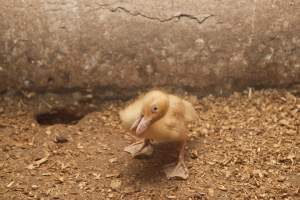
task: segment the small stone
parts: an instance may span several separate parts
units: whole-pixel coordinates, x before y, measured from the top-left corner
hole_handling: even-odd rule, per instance
[[[207,136],[209,132],[210,131],[206,128],[201,128],[200,131],[202,135]]]
[[[117,162],[117,158],[113,158],[109,159],[110,164],[111,163],[113,163]]]
[[[30,197],[34,197],[34,194],[31,192],[29,192],[28,196]]]
[[[225,177],[228,178],[230,177],[232,173],[229,171],[225,171]]]
[[[92,99],[93,97],[93,95],[91,94],[87,94],[85,97],[88,99]]]
[[[230,137],[226,137],[225,139],[226,141],[232,143],[230,142],[234,142],[234,139]]]
[[[35,95],[36,97],[36,93],[32,92],[28,92],[30,93],[24,93],[24,96],[26,96],[26,98],[30,99],[34,97]]]
[[[0,113],[3,113],[4,112],[4,108],[0,107]]]
[[[68,142],[68,139],[63,136],[56,136],[54,142],[57,143],[64,143]]]
[[[58,177],[57,179],[58,183],[63,183],[64,182],[64,178],[62,177]]]
[[[197,159],[198,157],[198,152],[195,150],[194,149],[191,153],[190,157],[193,159]]]
[[[79,142],[77,145],[78,150],[79,149],[83,149],[84,148]]]
[[[279,121],[280,126],[281,125],[289,127],[288,126],[290,125],[289,121],[285,120],[287,119],[283,119]]]
[[[257,169],[258,170],[253,170],[253,174],[259,176],[261,179],[263,176],[263,175],[262,171]]]
[[[44,132],[48,135],[51,135],[51,131],[52,130],[48,129]]]
[[[32,185],[31,188],[35,190],[39,188],[38,187],[37,185]]]
[[[220,185],[218,188],[223,191],[227,191],[227,189],[224,185]]]
[[[207,200],[207,197],[205,193],[197,192],[199,193],[194,194],[192,200]]]
[[[147,65],[146,67],[146,71],[150,76],[154,71],[154,70],[152,66],[151,65]]]
[[[277,182],[283,182],[287,179],[286,178],[285,176],[279,176],[277,180],[279,181]]]
[[[205,46],[205,41],[201,38],[197,38],[199,39],[195,40],[195,44],[199,47],[197,48],[203,49]]]
[[[121,187],[122,183],[121,180],[115,179],[113,181],[112,179],[110,186],[113,190],[117,190]]]
[[[114,194],[113,193],[109,193],[108,196],[109,198],[113,198],[114,196]]]

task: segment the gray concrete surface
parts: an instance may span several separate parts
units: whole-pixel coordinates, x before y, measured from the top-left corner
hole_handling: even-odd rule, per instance
[[[153,86],[169,86],[189,89],[202,94],[213,93],[222,94],[247,87],[283,87],[300,82],[300,0],[283,1],[273,0],[165,0],[134,0],[105,1],[95,0],[0,0],[0,91],[9,89],[43,91],[72,91],[89,89],[101,92],[102,89],[117,93],[123,89],[133,90]]]

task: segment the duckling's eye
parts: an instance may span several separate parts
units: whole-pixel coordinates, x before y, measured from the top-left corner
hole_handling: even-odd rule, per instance
[[[155,105],[153,106],[151,111],[153,112],[151,113],[154,113],[158,111],[158,107]]]

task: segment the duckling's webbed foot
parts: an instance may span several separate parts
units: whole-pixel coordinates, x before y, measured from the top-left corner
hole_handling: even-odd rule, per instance
[[[174,163],[167,166],[166,167],[164,170],[164,172],[166,175],[168,179],[175,178],[187,179],[189,175],[188,170],[184,162],[185,161],[180,161],[176,164]]]
[[[175,163],[170,164],[166,166],[165,165],[164,172],[169,180],[171,178],[176,178],[187,179],[189,175],[188,169],[185,164],[184,159],[184,150],[185,142],[184,142],[181,147],[177,164]]]
[[[150,157],[153,153],[153,148],[152,144],[151,144],[149,139],[145,139],[145,140],[140,141],[132,144],[126,147],[124,150],[125,151],[131,154],[133,158],[137,158],[138,159]]]

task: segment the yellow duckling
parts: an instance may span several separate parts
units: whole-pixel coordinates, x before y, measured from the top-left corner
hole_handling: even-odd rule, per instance
[[[197,118],[197,114],[191,103],[176,96],[157,90],[153,90],[142,96],[119,113],[123,125],[126,129],[131,130],[134,135],[144,139],[143,142],[135,143],[125,148],[125,151],[131,153],[134,157],[138,156],[147,150],[148,152],[152,153],[153,149],[150,140],[154,140],[160,142],[180,142],[180,151],[177,164],[175,166],[167,167],[164,171],[168,178],[177,177],[187,179],[188,177],[188,170],[184,162],[184,149],[188,136],[187,123],[191,122]]]

